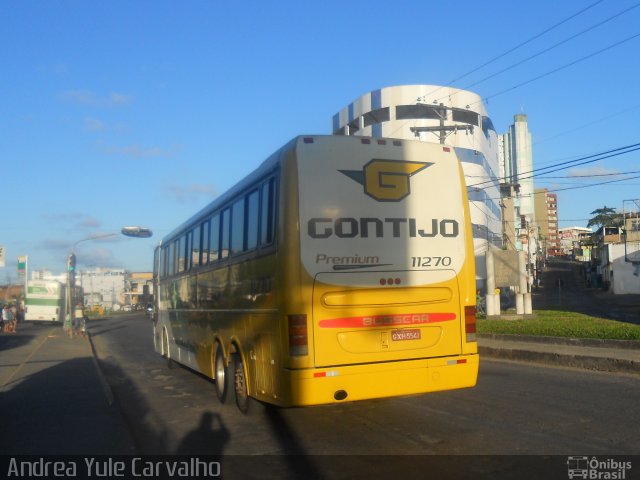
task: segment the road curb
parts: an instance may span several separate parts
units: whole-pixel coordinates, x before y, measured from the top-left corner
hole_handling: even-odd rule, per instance
[[[107,400],[108,405],[111,406],[115,403],[115,398],[112,390],[106,379],[106,378],[100,366],[96,350],[91,337],[91,333],[87,332],[87,340],[90,346],[93,361],[98,377],[100,383]]]
[[[625,349],[636,349],[640,350],[640,341],[632,340],[599,339],[591,338],[576,338],[562,337],[540,336],[505,334],[478,334],[477,339],[487,339],[499,341],[506,341],[535,343],[565,345],[584,347],[618,348]]]
[[[596,371],[607,372],[628,373],[640,375],[640,361],[597,357],[581,355],[572,355],[507,348],[483,347],[479,347],[479,354],[483,356],[513,361],[518,361],[549,364],[551,365],[569,367]]]

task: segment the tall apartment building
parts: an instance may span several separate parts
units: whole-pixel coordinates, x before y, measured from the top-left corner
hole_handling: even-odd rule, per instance
[[[499,149],[499,171],[502,195],[502,205],[514,210],[508,214],[503,213],[503,216],[513,218],[513,224],[506,225],[503,231],[506,236],[510,231],[514,237],[513,241],[507,242],[506,249],[525,250],[532,253],[534,257],[539,248],[536,232],[536,208],[534,198],[534,185],[532,176],[533,166],[532,137],[528,127],[527,115],[517,113],[514,117],[514,122],[506,133],[499,135],[498,139]],[[535,257],[531,261],[535,263]]]
[[[561,240],[558,230],[558,215],[557,194],[553,193],[549,193],[547,189],[535,189],[535,209],[536,215],[535,219],[539,229],[539,238],[542,244],[542,248],[546,253],[547,256],[558,256],[563,254],[563,250],[561,244]]]

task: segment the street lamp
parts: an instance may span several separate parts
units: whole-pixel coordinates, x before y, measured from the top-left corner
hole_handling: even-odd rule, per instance
[[[73,329],[72,327],[75,315],[75,309],[72,305],[72,299],[71,290],[75,285],[75,279],[76,259],[75,250],[78,244],[82,242],[95,240],[122,235],[135,238],[148,238],[152,236],[152,232],[149,228],[138,226],[129,226],[121,228],[120,233],[110,233],[95,235],[78,240],[73,243],[70,253],[67,258],[67,280],[65,300],[65,319],[64,328],[73,337]]]

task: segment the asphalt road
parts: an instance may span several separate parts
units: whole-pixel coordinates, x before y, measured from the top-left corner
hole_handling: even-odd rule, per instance
[[[534,311],[549,309],[560,310],[564,309],[609,319],[640,325],[640,295],[614,295],[601,289],[588,287],[584,275],[580,273],[583,264],[559,258],[550,258],[542,274],[542,287],[533,290],[532,297]]]
[[[640,377],[496,361],[482,360],[476,388],[417,396],[307,408],[275,409],[258,406],[248,415],[241,414],[234,405],[219,405],[211,382],[182,367],[167,368],[167,362],[153,351],[150,321],[140,314],[90,322],[89,327],[102,369],[127,422],[139,453],[158,454],[292,455],[296,454],[327,455],[467,454],[478,455],[640,455]]]

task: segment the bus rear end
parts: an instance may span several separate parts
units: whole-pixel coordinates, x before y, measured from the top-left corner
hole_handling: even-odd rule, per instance
[[[475,271],[472,238],[467,199],[462,172],[454,150],[443,145],[400,140],[334,136],[300,138],[297,146],[300,288],[305,307],[289,315],[289,338],[291,401],[296,406],[412,394],[474,386],[477,378],[478,358],[475,337]]]

